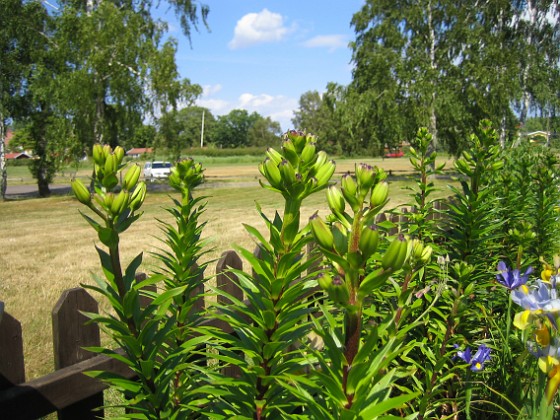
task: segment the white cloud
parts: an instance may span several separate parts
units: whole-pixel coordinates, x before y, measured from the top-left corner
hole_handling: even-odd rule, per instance
[[[230,103],[228,101],[220,99],[200,99],[196,101],[196,105],[202,107],[209,109],[213,114],[221,115],[222,114],[227,114],[231,109]]]
[[[269,117],[274,121],[278,121],[281,125],[283,130],[291,129],[291,120],[294,110],[298,108],[298,99],[288,97],[281,95],[260,94],[256,95],[249,93],[244,93],[239,96],[238,101],[234,108],[246,109],[249,113],[254,111],[265,117]]]
[[[235,49],[247,47],[259,43],[276,42],[281,40],[292,30],[284,25],[284,17],[280,14],[271,12],[266,8],[258,13],[249,13],[245,15],[238,21],[234,30],[234,37],[228,44],[231,49]]]
[[[270,95],[265,94],[255,95],[248,93],[243,93],[239,98],[239,104],[243,109],[250,108],[258,108],[265,107],[270,104],[274,101],[274,97]]]
[[[249,113],[256,112],[265,117],[270,117],[272,120],[280,123],[284,131],[292,127],[291,122],[294,110],[298,108],[298,99],[291,98],[280,95],[259,94],[257,95],[250,93],[243,93],[236,100],[230,101],[219,98],[206,97],[204,96],[196,101],[196,105],[208,108],[215,116],[228,114],[232,109],[246,109]]]
[[[322,35],[316,36],[304,42],[303,46],[310,48],[328,48],[329,52],[331,52],[339,48],[346,47],[348,42],[345,35]]]
[[[215,85],[203,85],[202,88],[203,88],[202,97],[207,97],[219,92],[222,88],[222,84],[217,84]]]

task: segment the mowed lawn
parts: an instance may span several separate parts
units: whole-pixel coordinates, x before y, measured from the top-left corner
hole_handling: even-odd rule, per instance
[[[95,233],[80,215],[79,210],[92,214],[71,196],[56,196],[44,199],[9,200],[0,203],[0,301],[5,302],[5,310],[22,323],[26,364],[26,379],[32,379],[53,371],[51,311],[64,290],[93,282],[92,273],[101,274],[95,246],[100,244]],[[203,257],[208,261],[215,260],[225,251],[233,248],[234,244],[253,250],[255,246],[242,224],[249,224],[261,229],[265,227],[255,209],[255,202],[259,203],[269,217],[273,217],[275,210],[282,211],[283,203],[280,196],[258,186],[259,173],[256,164],[224,165],[215,164],[206,168],[208,183],[200,187],[194,194],[207,196],[208,206],[203,218],[208,222],[203,236],[208,239],[211,251]],[[127,263],[140,252],[144,251],[144,264],[141,270],[149,273],[157,261],[151,254],[160,248],[162,236],[156,219],[170,220],[163,207],[171,205],[169,195],[174,193],[157,191],[148,194],[143,208],[144,214],[121,238],[123,264]],[[392,171],[397,175],[412,172],[407,159],[365,160],[339,160],[333,181],[339,180],[342,173],[353,169],[356,162],[365,161]],[[410,201],[409,192],[402,190],[404,185],[413,186],[413,180],[404,180],[392,177],[389,209]],[[325,215],[328,211],[324,191],[307,198],[302,211],[302,224],[312,215],[316,210]],[[437,180],[437,185],[441,187],[440,195],[447,195],[447,180]],[[215,268],[213,263],[206,274],[212,275]],[[100,301],[102,310],[108,310],[107,305]]]

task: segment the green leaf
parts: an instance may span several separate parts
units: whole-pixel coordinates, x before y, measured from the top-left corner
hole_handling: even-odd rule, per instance
[[[110,248],[114,248],[118,245],[119,239],[117,232],[110,228],[102,227],[98,230],[98,236],[100,241],[105,245]]]
[[[405,403],[415,398],[420,395],[419,391],[414,393],[406,394],[399,396],[391,398],[381,402],[376,402],[368,407],[367,407],[360,412],[360,416],[365,419],[373,419],[388,411],[402,407]]]

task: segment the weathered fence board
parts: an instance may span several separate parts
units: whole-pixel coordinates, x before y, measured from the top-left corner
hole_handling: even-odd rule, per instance
[[[98,380],[85,376],[84,372],[92,370],[103,370],[116,373],[128,378],[134,377],[130,369],[120,362],[102,355],[100,355],[54,372],[26,383],[11,387],[0,392],[0,412],[3,418],[14,420],[31,420],[70,406],[102,391],[106,386]],[[75,419],[87,418],[85,413],[80,413]]]
[[[94,324],[86,324],[88,318],[80,312],[98,313],[98,305],[94,298],[83,288],[65,290],[52,311],[53,339],[55,369],[60,369],[94,357],[96,355],[84,349],[86,347],[100,345],[100,332],[98,326]],[[78,418],[85,420],[92,420],[104,416],[103,409],[97,409],[103,405],[103,394],[100,392],[58,411],[58,419],[63,420],[72,420]]]
[[[3,312],[0,324],[0,390],[6,389],[14,385],[25,382],[25,370],[23,352],[23,344],[21,324],[7,312]]]

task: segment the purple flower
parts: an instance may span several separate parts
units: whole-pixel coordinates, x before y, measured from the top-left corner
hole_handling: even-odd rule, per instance
[[[476,372],[481,371],[484,367],[485,362],[490,359],[490,349],[486,345],[482,344],[474,355],[472,357],[471,348],[467,347],[464,351],[457,351],[457,356],[470,365],[470,369]]]
[[[496,278],[499,283],[503,285],[507,288],[511,290],[515,289],[523,285],[527,282],[529,275],[533,272],[533,268],[531,267],[528,268],[522,276],[518,269],[509,269],[503,261],[498,262],[498,268],[499,274],[496,275]]]

